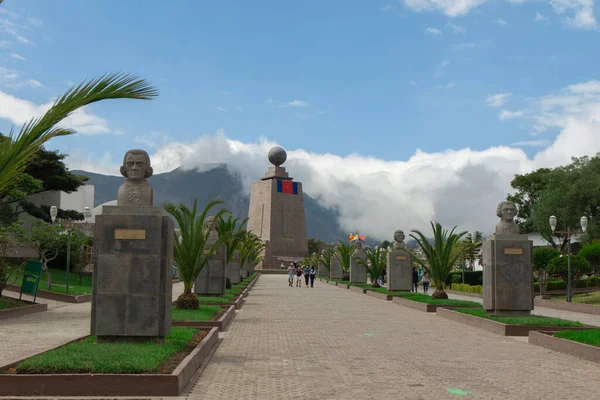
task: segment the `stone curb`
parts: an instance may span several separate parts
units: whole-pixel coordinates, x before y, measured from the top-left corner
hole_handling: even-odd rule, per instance
[[[596,305],[586,304],[570,303],[559,301],[545,300],[537,298],[534,298],[534,305],[538,307],[548,308],[566,311],[582,313],[596,315],[600,315],[600,306]]]
[[[64,294],[56,293],[44,290],[38,290],[37,294],[37,298],[42,298],[61,302],[72,303],[79,303],[90,302],[92,299],[92,294],[79,295],[73,296]],[[5,289],[10,291],[20,293],[21,287],[11,284],[5,287]]]
[[[386,294],[373,291],[367,289],[366,294],[372,297],[387,301],[392,301],[394,297]]]
[[[350,285],[348,287],[349,290],[363,294],[366,294],[367,290],[356,286]]]
[[[510,325],[470,315],[461,313],[445,308],[440,308],[436,311],[438,316],[449,319],[505,336],[528,336],[530,331],[542,331],[553,332],[570,330],[586,330],[593,329],[596,328],[591,326],[579,327],[564,327],[550,326],[528,325]]]
[[[196,347],[178,366],[171,374],[13,374],[0,374],[0,396],[178,396],[193,377],[195,372],[211,351],[218,343],[218,328],[211,328],[207,335]],[[24,360],[0,367],[0,371],[4,371]],[[59,348],[66,344],[54,348]]]
[[[172,326],[184,327],[197,328],[211,328],[215,327],[219,329],[219,331],[224,331],[229,325],[236,316],[235,310],[235,306],[231,305],[227,309],[217,320],[209,321],[172,321]]]
[[[25,302],[30,303],[30,305],[0,310],[0,320],[16,317],[29,314],[40,312],[47,311],[48,305],[44,303],[32,303],[22,300]]]
[[[551,332],[543,331],[531,331],[529,334],[528,342],[535,345],[580,358],[593,362],[600,363],[600,347],[589,345],[566,339],[554,337]]]

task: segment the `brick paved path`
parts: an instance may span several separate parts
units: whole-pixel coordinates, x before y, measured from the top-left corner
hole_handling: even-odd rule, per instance
[[[498,399],[600,399],[600,369],[599,365],[465,325],[316,281],[315,288],[288,288],[285,275],[262,275],[190,394],[189,399],[448,399],[456,398],[493,400]],[[467,396],[448,394],[449,387],[470,392]]]

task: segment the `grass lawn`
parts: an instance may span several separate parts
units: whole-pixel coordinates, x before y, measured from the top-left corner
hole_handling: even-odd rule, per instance
[[[222,296],[197,296],[197,300],[198,299],[200,303],[229,303],[233,301],[234,295],[230,293],[227,293]]]
[[[216,305],[212,306],[205,306],[201,305],[197,310],[185,310],[177,309],[174,305],[172,308],[172,321],[209,321],[221,311],[221,307]]]
[[[0,299],[0,310],[8,309],[11,308],[15,308],[29,305],[29,303],[27,303],[20,301],[16,299],[11,299],[3,297],[1,298]]]
[[[575,327],[583,327],[584,325],[579,322],[570,321],[554,318],[538,316],[503,316],[487,315],[486,311],[481,309],[455,309],[455,311],[499,322],[506,324],[517,325],[529,325],[552,326]]]
[[[239,294],[247,287],[247,284],[243,283],[239,283],[241,284],[232,284],[231,289],[226,289],[226,293],[234,295]]]
[[[94,336],[67,345],[31,358],[18,364],[16,368],[17,373],[105,373],[111,374],[120,373],[151,373],[158,372],[159,367],[173,355],[181,350],[192,341],[198,330],[189,328],[173,327],[171,334],[166,337],[164,345],[150,342],[146,343],[108,343],[96,344]]]
[[[600,292],[594,292],[587,294],[575,294],[572,298],[572,302],[576,303],[596,305],[600,305]],[[559,301],[566,302],[566,296],[553,296],[551,300],[555,301]]]
[[[558,332],[553,335],[557,337],[570,340],[586,344],[600,347],[600,329],[592,329],[594,330],[574,331],[568,331]]]
[[[405,291],[389,291],[385,288],[375,288],[377,289],[372,289],[372,291],[385,294],[396,297],[401,297],[409,300],[435,305],[457,306],[461,306],[476,307],[480,308],[481,304],[477,302],[463,300],[445,299],[432,299],[431,296],[422,293],[418,293]]]
[[[79,280],[79,276],[77,273],[71,272],[69,276],[69,295],[75,295],[92,294],[92,276],[82,276],[81,285]],[[49,291],[62,294],[66,294],[66,271],[63,270],[49,269],[52,277],[52,287]],[[48,291],[47,275],[46,272],[42,272],[39,284],[38,290],[43,290]],[[20,270],[15,272],[16,280],[15,285],[21,287],[23,272]]]

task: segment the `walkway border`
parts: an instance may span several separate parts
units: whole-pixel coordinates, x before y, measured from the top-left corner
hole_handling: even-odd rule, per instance
[[[574,341],[553,336],[555,332],[539,331],[531,331],[529,334],[528,343],[546,348],[559,352],[598,363],[600,363],[600,347],[589,345]]]

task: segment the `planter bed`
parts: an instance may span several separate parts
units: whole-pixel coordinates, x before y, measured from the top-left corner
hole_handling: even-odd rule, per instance
[[[210,320],[172,320],[172,326],[190,327],[197,328],[210,328],[215,327],[219,329],[220,331],[224,331],[235,317],[235,306],[232,305],[223,310]]]
[[[38,290],[37,294],[37,298],[42,298],[61,302],[72,303],[77,303],[90,302],[92,299],[92,293],[81,295],[68,295],[60,293],[57,293],[45,290]],[[8,290],[19,293],[21,289],[20,286],[10,284],[6,286],[5,290]]]
[[[336,282],[335,281],[335,285],[338,287],[345,289],[349,289],[350,285],[348,283]]]
[[[600,305],[596,305],[579,303],[569,303],[561,301],[543,300],[535,297],[534,301],[534,305],[538,307],[550,308],[555,309],[567,311],[583,313],[596,315],[600,315]]]
[[[530,331],[547,331],[551,332],[577,330],[588,330],[595,327],[583,325],[579,327],[569,326],[534,325],[524,325],[508,324],[484,318],[463,313],[445,308],[440,308],[436,311],[438,316],[460,322],[495,333],[505,336],[528,336]]]
[[[349,290],[353,291],[363,294],[365,294],[367,291],[368,290],[357,286],[349,285]]]
[[[462,295],[470,297],[481,298],[483,297],[483,295],[479,293],[467,292],[460,291],[450,290],[445,289],[445,292],[448,294]]]
[[[474,305],[472,306],[461,305],[443,304],[433,304],[416,301],[407,299],[400,296],[392,296],[392,301],[397,304],[418,310],[424,312],[436,312],[440,308],[445,308],[449,309],[458,308],[479,307]]]
[[[167,360],[161,362],[155,372],[143,373],[80,373],[52,371],[48,373],[18,373],[20,363],[34,360],[35,356],[26,358],[17,362],[0,367],[0,396],[178,396],[190,381],[201,364],[207,357],[218,342],[218,328],[213,328],[209,330],[197,332],[194,338],[183,347],[171,354]],[[86,341],[87,336],[48,351],[57,350],[70,345],[76,345],[76,341]],[[51,364],[52,368],[56,368],[56,364]]]
[[[389,295],[384,293],[377,292],[372,290],[367,290],[366,293],[367,295],[380,299],[388,301],[392,301],[394,297],[394,296]]]
[[[11,303],[16,303],[12,306],[7,307],[9,308],[0,309],[0,320],[19,316],[29,314],[46,311],[49,305],[45,304],[35,303],[23,300],[19,301],[18,299],[4,297],[0,299],[0,300],[5,301]]]
[[[530,331],[528,342],[532,344],[547,348],[556,351],[574,356],[580,358],[595,362],[600,363],[600,347],[596,345],[592,345],[569,339],[557,337],[555,336],[555,332],[541,331],[542,332]]]

